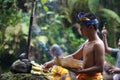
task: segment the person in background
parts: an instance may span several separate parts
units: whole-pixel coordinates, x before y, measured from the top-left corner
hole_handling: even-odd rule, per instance
[[[97,33],[98,26],[99,22],[95,15],[91,13],[79,13],[78,16],[79,26],[77,30],[79,33],[79,34],[83,36],[87,39],[83,44],[77,51],[72,54],[66,56],[63,58],[71,58],[79,60],[79,59],[83,57],[83,66],[81,70],[81,68],[75,69],[66,68],[73,72],[79,74],[76,76],[77,80],[103,80],[102,74],[101,74],[103,71],[105,56],[104,57],[105,50],[103,41],[100,39]],[[48,61],[50,62],[46,62],[44,65],[45,68],[49,68],[54,65],[54,61]],[[75,63],[70,63],[73,64]]]
[[[110,55],[116,59],[116,63],[115,66],[111,67],[111,69],[109,69],[110,74],[111,73],[114,73],[113,80],[120,80],[120,37],[118,40],[118,48],[112,48],[108,46],[107,39],[107,30],[104,26],[103,28],[102,33],[103,40],[105,47],[105,51],[110,54]]]

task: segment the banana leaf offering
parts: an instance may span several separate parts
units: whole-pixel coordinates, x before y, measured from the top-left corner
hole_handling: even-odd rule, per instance
[[[83,66],[83,62],[79,60],[71,58],[67,58],[59,57],[55,57],[54,60],[54,64],[57,65],[67,68],[81,68],[81,70]]]

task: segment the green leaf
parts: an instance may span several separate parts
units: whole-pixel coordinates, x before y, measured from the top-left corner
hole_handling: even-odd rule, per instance
[[[9,45],[5,45],[4,48],[7,49],[9,48]]]
[[[47,13],[48,11],[48,7],[47,6],[43,6],[43,8]]]
[[[8,26],[6,29],[5,34],[6,38],[8,35],[14,35],[14,31],[15,31],[13,26]]]
[[[49,12],[45,13],[50,15],[51,14],[55,14],[55,13],[51,11],[47,11]]]
[[[98,8],[99,4],[99,0],[88,0],[88,6],[91,12],[95,14]]]
[[[13,50],[9,50],[9,54],[13,54],[15,52]]]
[[[22,25],[18,24],[14,27],[15,33],[15,34],[19,34],[20,30],[21,30],[21,26]]]
[[[21,26],[22,26],[22,30],[23,34],[27,35],[28,33],[29,28],[26,24],[22,23]]]
[[[46,44],[48,40],[49,39],[45,36],[37,36],[36,38],[37,40],[43,42],[41,43]]]
[[[120,18],[118,14],[113,11],[109,9],[104,8],[100,10],[101,16],[103,16],[107,18],[111,18],[112,19],[120,24]]]
[[[48,1],[46,0],[41,0],[41,3],[44,4]]]

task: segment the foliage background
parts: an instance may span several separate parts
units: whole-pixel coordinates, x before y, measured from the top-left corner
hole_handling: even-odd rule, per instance
[[[80,35],[77,34],[77,31],[75,26],[76,24],[76,14],[80,12],[91,12],[97,15],[100,22],[99,28],[101,32],[101,30],[104,24],[105,23],[106,23],[106,27],[108,30],[108,42],[109,46],[116,48],[117,48],[117,39],[119,38],[120,32],[120,16],[119,18],[120,12],[119,8],[120,6],[120,1],[118,0],[68,0],[36,0],[36,6],[35,14],[33,20],[32,30],[31,47],[29,56],[31,60],[34,60],[40,64],[42,64],[46,62],[47,61],[51,60],[51,56],[49,54],[49,49],[52,44],[57,44],[61,46],[64,51],[66,55],[70,54],[77,50],[80,45],[85,41],[85,38]],[[4,72],[9,71],[11,65],[14,61],[18,59],[20,54],[26,52],[27,48],[27,43],[29,24],[31,12],[32,5],[31,7],[32,0],[0,0],[0,73]],[[106,54],[106,60],[113,64],[114,64],[114,59],[110,56]],[[101,38],[101,33],[99,35]]]

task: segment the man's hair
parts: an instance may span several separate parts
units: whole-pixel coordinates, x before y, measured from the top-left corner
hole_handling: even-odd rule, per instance
[[[85,13],[87,14],[83,15],[91,20],[97,19],[97,17],[92,13]],[[95,25],[93,24],[95,30],[99,29],[98,28],[98,24]]]
[[[89,18],[91,20],[96,19],[96,16],[92,13],[85,13],[84,16],[85,17]]]
[[[81,14],[80,12],[78,15],[79,20],[81,18],[87,18],[91,20],[86,20],[85,24],[86,22],[86,24],[83,25],[90,26],[92,24],[93,25],[95,30],[99,29],[98,28],[98,23],[99,23],[97,18],[94,14],[89,12],[90,13],[82,13],[82,14],[80,17],[79,14]],[[81,20],[80,23],[82,22]],[[83,21],[85,21],[84,19]],[[88,21],[89,22],[87,22],[87,21]]]

